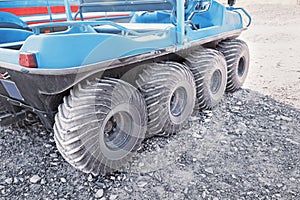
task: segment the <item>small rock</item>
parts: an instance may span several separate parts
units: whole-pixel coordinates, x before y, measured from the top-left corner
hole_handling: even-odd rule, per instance
[[[106,187],[105,183],[97,181],[94,183],[100,188],[105,189]]]
[[[277,193],[279,194],[275,194],[275,197],[280,198],[282,197],[281,194]]]
[[[127,193],[131,194],[133,191],[134,190],[130,187],[125,186],[124,189]]]
[[[204,121],[206,123],[211,121],[211,119],[209,118],[205,118]]]
[[[283,115],[280,116],[281,120],[288,121],[290,121],[288,122],[292,121],[292,119]]]
[[[46,180],[45,179],[41,179],[41,184],[46,184]]]
[[[91,174],[90,174],[87,179],[90,183],[91,182],[93,181],[93,178]]]
[[[58,156],[56,153],[52,153],[51,152],[50,157],[55,158],[59,157]]]
[[[222,145],[226,145],[227,143],[227,141],[223,140],[221,140],[220,143]]]
[[[13,181],[16,185],[19,181],[19,179],[15,177],[14,179],[13,177]]]
[[[192,121],[199,121],[200,119],[200,117],[195,116],[191,116],[189,120]]]
[[[14,183],[13,182],[13,178],[7,178],[6,180],[5,178],[5,183],[10,184]]]
[[[50,144],[45,144],[44,146],[47,148],[51,148],[53,146]]]
[[[204,169],[205,171],[206,172],[211,174],[215,173],[214,172],[212,167],[209,167]]]
[[[60,177],[60,181],[63,183],[66,183],[68,181],[66,179],[62,177],[61,179]]]
[[[121,176],[117,176],[117,180],[120,181],[122,180],[122,177]]]
[[[204,174],[200,174],[200,175],[202,178],[206,178],[207,176]]]
[[[192,161],[195,162],[198,160],[195,158],[193,158]]]
[[[296,181],[296,179],[292,177],[288,179],[291,181],[294,182]]]
[[[141,162],[137,165],[140,167],[144,167],[146,165],[142,162]]]
[[[277,120],[281,120],[281,117],[280,116],[276,116],[275,119]]]
[[[42,185],[36,184],[32,184],[29,186],[31,191],[35,191],[36,192],[40,190],[41,186]]]
[[[202,112],[207,116],[211,117],[212,115],[213,117],[213,114],[211,110],[203,110]]]
[[[232,149],[235,153],[236,151],[237,153],[238,149],[237,147],[233,147]]]
[[[141,181],[136,184],[140,187],[143,187],[147,185],[148,183],[144,181]]]
[[[98,189],[95,195],[96,198],[101,198],[103,196],[104,192],[104,190],[103,189],[99,189],[99,191]]]
[[[109,200],[113,200],[117,199],[118,195],[111,195],[109,198]]]
[[[185,188],[184,193],[184,194],[188,194],[188,188]]]
[[[233,174],[230,176],[234,179],[238,178]]]
[[[35,175],[30,178],[30,182],[35,184],[35,183],[39,182],[41,178],[37,175]]]
[[[192,135],[192,137],[199,139],[202,139],[203,137],[201,135],[194,132]]]
[[[286,141],[290,142],[290,143],[295,145],[299,145],[300,143],[297,142],[289,138],[285,138],[286,140]]]
[[[241,103],[243,102],[239,101],[235,104],[241,106],[243,104]]]
[[[240,107],[238,106],[232,106],[232,109],[233,111],[240,110]]]
[[[56,162],[50,162],[50,165],[55,166],[56,166],[60,163]]]

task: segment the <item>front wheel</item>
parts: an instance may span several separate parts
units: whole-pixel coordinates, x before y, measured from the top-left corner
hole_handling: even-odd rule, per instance
[[[69,96],[64,98],[64,102],[59,106],[59,110],[55,118],[54,135],[58,150],[65,159],[73,166],[87,173],[91,173],[95,175],[102,174],[106,174],[118,169],[131,158],[133,154],[141,144],[145,134],[147,120],[145,103],[140,93],[131,85],[123,81],[115,79],[97,79],[93,80],[87,80],[79,84],[72,89]]]
[[[244,41],[236,39],[229,39],[223,41],[219,43],[218,48],[219,51],[222,52],[227,62],[228,78],[227,84],[226,91],[231,92],[233,92],[241,88],[246,79],[248,73],[249,67],[249,50],[247,45]]]

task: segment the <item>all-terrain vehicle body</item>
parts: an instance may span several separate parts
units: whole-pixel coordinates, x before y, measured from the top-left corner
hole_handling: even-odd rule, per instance
[[[118,23],[107,20],[90,20],[74,21],[69,2],[65,0],[66,13],[68,21],[38,24],[29,26],[30,30],[23,30],[14,35],[14,29],[0,28],[0,34],[6,34],[0,41],[0,95],[2,112],[1,121],[3,125],[14,122],[30,113],[35,113],[49,130],[53,130],[58,150],[69,163],[84,172],[96,174],[109,172],[118,168],[127,161],[139,147],[143,139],[155,135],[167,135],[177,132],[195,109],[210,109],[217,105],[226,90],[231,92],[240,88],[245,80],[249,65],[249,54],[247,46],[243,41],[236,39],[250,24],[251,18],[243,8],[233,8],[234,1],[230,1],[228,7],[213,0],[86,0],[80,0],[78,14],[93,12],[135,12],[129,23]],[[41,30],[49,27],[69,27],[65,30],[47,34],[41,33]],[[243,16],[248,17],[249,23],[245,25]]]

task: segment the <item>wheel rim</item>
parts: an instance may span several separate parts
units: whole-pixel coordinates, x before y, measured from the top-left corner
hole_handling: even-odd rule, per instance
[[[244,75],[246,67],[246,64],[245,57],[241,57],[239,60],[238,64],[238,68],[237,73],[238,71],[238,76],[241,77]]]
[[[221,86],[222,80],[222,75],[220,70],[219,69],[215,71],[214,71],[213,75],[212,75],[210,87],[211,88],[211,92],[214,94],[216,94],[219,90]]]
[[[115,113],[107,122],[104,129],[104,141],[107,147],[111,150],[116,151],[122,149],[128,142],[130,138],[131,137],[127,134],[132,132],[133,126],[133,120],[131,116],[128,112],[120,111],[122,112]]]
[[[171,114],[175,117],[177,117],[181,115],[185,109],[185,108],[187,104],[187,94],[186,90],[182,87],[178,87],[173,93],[171,97],[170,104],[170,108]]]

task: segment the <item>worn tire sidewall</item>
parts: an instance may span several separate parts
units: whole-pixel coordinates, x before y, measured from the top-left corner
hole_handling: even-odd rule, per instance
[[[193,84],[186,80],[181,80],[181,81],[177,83],[170,93],[168,103],[168,109],[169,117],[173,124],[179,125],[186,121],[193,111],[195,103],[195,95],[196,97],[195,87]],[[186,104],[182,112],[178,117],[174,116],[171,112],[170,102],[171,102],[172,95],[178,88],[184,88],[184,89],[186,93]],[[192,90],[190,89],[193,88]]]
[[[234,84],[234,88],[238,88],[242,87],[242,86],[245,81],[246,80],[249,69],[250,60],[249,57],[249,52],[244,45],[242,45],[239,50],[239,51],[236,56],[235,59],[234,63],[232,67],[234,68],[232,72],[233,74],[234,72],[234,76],[232,76],[232,77]],[[238,72],[239,62],[243,57],[245,64],[245,68],[244,72],[242,76],[239,76]]]
[[[213,107],[214,107],[219,103],[223,96],[226,88],[227,78],[227,73],[226,64],[225,60],[220,60],[222,59],[218,60],[213,61],[215,62],[213,66],[212,64],[212,67],[208,68],[204,79],[204,96],[206,96],[205,98],[210,100],[211,101],[210,105]],[[213,75],[214,72],[218,70],[220,70],[221,74],[221,79],[222,77],[221,83],[219,89],[216,93],[213,93],[210,88]]]

